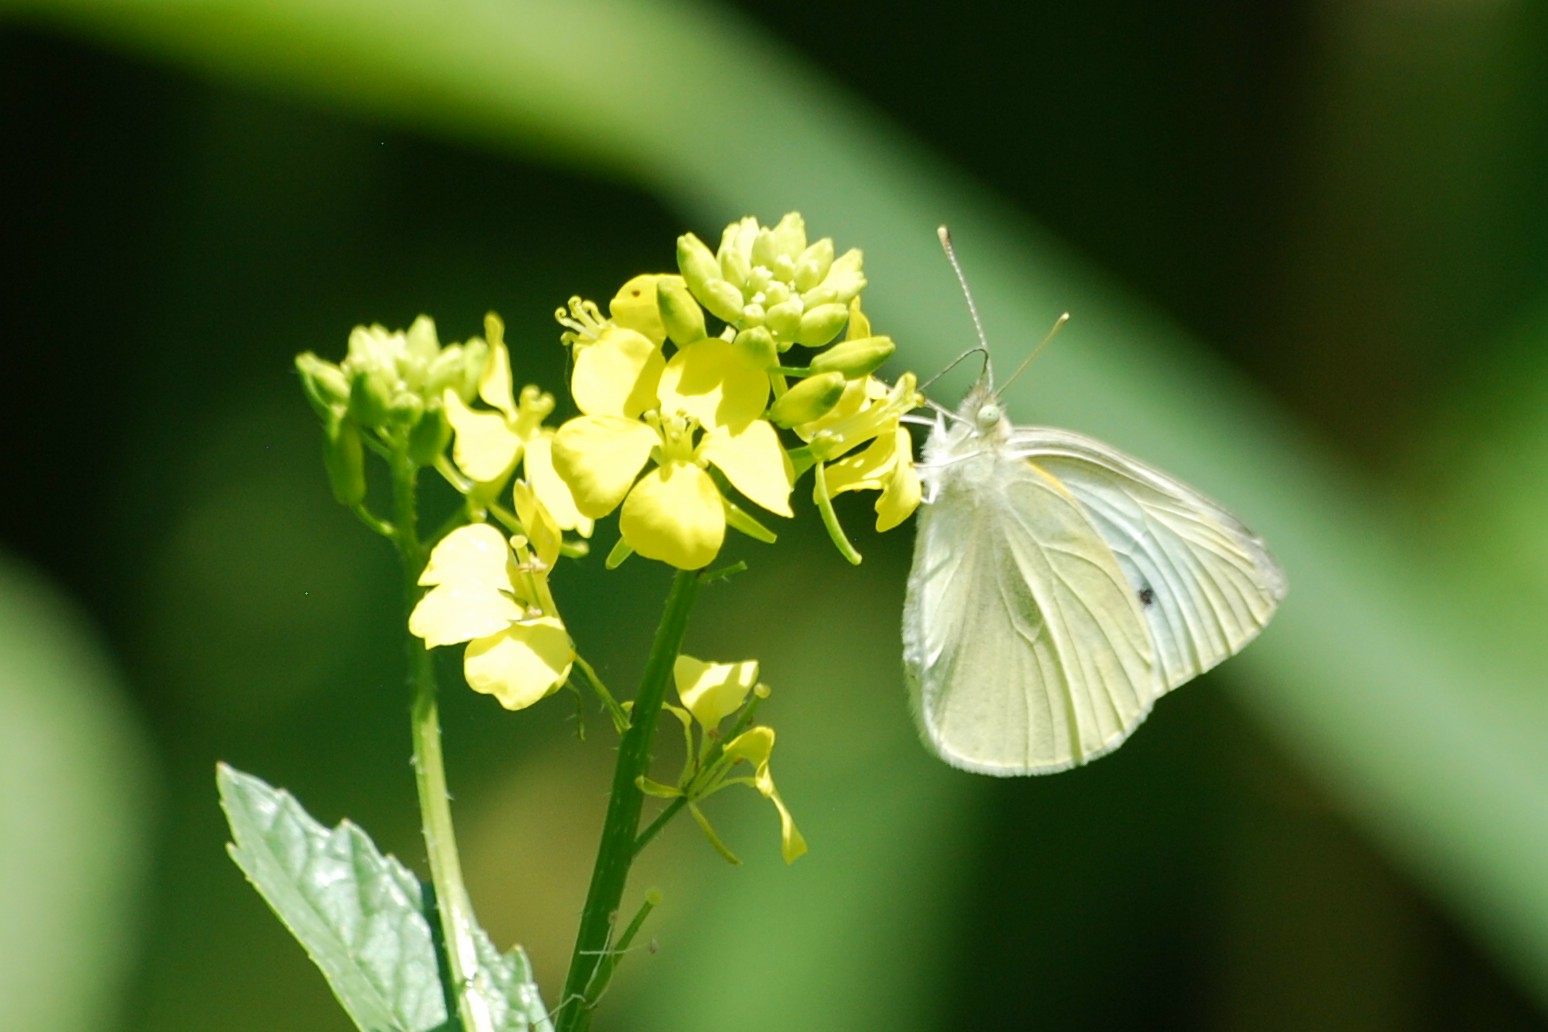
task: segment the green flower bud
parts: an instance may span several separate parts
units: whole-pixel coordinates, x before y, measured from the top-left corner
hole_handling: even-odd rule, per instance
[[[706,309],[726,323],[736,325],[742,322],[744,301],[741,291],[730,283],[722,279],[706,281],[703,287],[694,289],[694,294],[703,304]]]
[[[338,366],[321,359],[311,351],[296,356],[295,363],[308,398],[321,416],[328,418],[341,412],[347,406],[350,393],[350,387],[348,381]]]
[[[804,307],[799,300],[791,300],[772,305],[766,312],[765,323],[776,336],[783,341],[793,342],[799,334]]]
[[[656,299],[660,317],[669,338],[680,347],[707,337],[703,309],[694,299],[684,280],[676,277],[664,278],[657,286]]]
[[[408,456],[418,467],[432,466],[451,441],[452,430],[442,411],[438,408],[423,413],[408,433]]]
[[[827,275],[834,261],[834,252],[831,238],[822,238],[805,249],[796,261],[793,282],[796,289],[804,293],[819,285]]]
[[[434,358],[427,369],[425,392],[432,397],[438,397],[444,389],[449,387],[460,392],[464,379],[465,365],[462,346],[453,345],[445,348]]]
[[[756,326],[740,331],[734,339],[733,346],[741,352],[747,362],[755,368],[763,370],[771,369],[779,364],[779,352],[774,339],[766,327]]]
[[[859,379],[878,369],[895,351],[895,346],[889,337],[878,336],[848,340],[838,343],[812,359],[810,366],[814,372],[838,371],[847,379]]]
[[[361,436],[357,425],[346,419],[336,419],[328,428],[325,445],[325,465],[335,499],[345,506],[353,506],[363,502],[366,492],[366,487]]]
[[[829,303],[847,303],[861,291],[867,283],[862,270],[862,252],[858,249],[852,249],[833,262],[822,282],[814,288],[803,293],[803,300],[808,307]]]
[[[422,369],[439,354],[440,346],[433,320],[429,316],[419,315],[405,333],[407,344],[407,352]]]
[[[766,241],[763,251],[769,256],[760,262],[772,268],[782,264],[788,266],[796,260],[807,247],[807,238],[804,220],[798,212],[790,212],[785,215],[776,226],[762,234],[760,242]],[[755,244],[755,260],[760,249]]]
[[[833,409],[843,395],[845,387],[845,377],[841,372],[833,371],[813,375],[800,381],[777,400],[769,409],[768,418],[776,424],[788,428],[819,419]]]
[[[426,410],[425,400],[417,394],[401,393],[394,399],[387,413],[387,421],[395,426],[403,428],[412,428],[422,420]]]
[[[796,335],[796,342],[811,347],[821,346],[833,340],[842,329],[848,318],[848,308],[846,304],[838,303],[830,303],[816,306],[805,311],[801,317],[799,331]]]
[[[748,256],[740,248],[723,244],[717,255],[723,278],[734,285],[741,287],[746,285],[752,276],[752,264]]]
[[[375,368],[367,368],[356,372],[351,379],[348,407],[350,418],[363,427],[377,429],[386,423],[393,400],[393,388],[385,372]]]
[[[696,235],[689,233],[677,238],[677,257],[679,269],[693,293],[703,299],[708,282],[722,279],[721,268],[714,255]]]

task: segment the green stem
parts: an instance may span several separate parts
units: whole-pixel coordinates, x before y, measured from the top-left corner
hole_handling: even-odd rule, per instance
[[[444,947],[443,968],[450,980],[443,988],[448,1014],[462,1032],[487,1032],[494,1027],[488,1007],[475,982],[479,972],[474,937],[476,925],[462,875],[449,804],[449,794],[441,745],[436,681],[432,654],[416,637],[407,637],[407,655],[413,699],[411,713],[414,769],[424,837]],[[421,590],[417,582],[426,560],[426,550],[417,537],[416,466],[401,453],[393,461],[396,543],[404,569],[405,617],[418,602]]]
[[[620,741],[612,788],[594,868],[558,1012],[558,1032],[581,1032],[589,1026],[591,1009],[605,984],[594,977],[611,969],[604,961],[612,944],[612,932],[634,854],[634,845],[644,798],[636,783],[649,766],[656,727],[701,579],[697,571],[678,571],[674,579],[631,714],[632,723]]]

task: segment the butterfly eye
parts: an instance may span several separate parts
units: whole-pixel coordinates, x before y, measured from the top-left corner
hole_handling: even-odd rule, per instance
[[[982,431],[986,431],[995,427],[1002,420],[1002,413],[1000,408],[996,403],[988,402],[979,407],[976,420],[978,428]]]

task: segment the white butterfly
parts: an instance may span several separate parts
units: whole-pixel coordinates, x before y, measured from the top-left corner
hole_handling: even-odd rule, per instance
[[[1116,749],[1146,716],[1157,698],[1239,651],[1266,625],[1286,591],[1285,576],[1260,539],[1229,512],[1184,484],[1092,438],[1060,429],[1011,425],[1000,406],[986,361],[985,372],[953,416],[938,415],[918,466],[925,488],[903,618],[904,663],[916,720],[927,743],[946,762],[966,770],[997,775],[1050,773],[1070,768]]]

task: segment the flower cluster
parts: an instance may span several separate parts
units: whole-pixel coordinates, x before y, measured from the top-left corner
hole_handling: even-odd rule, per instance
[[[610,562],[635,552],[682,569],[700,569],[719,555],[728,526],[766,542],[775,538],[737,499],[777,516],[792,516],[790,498],[798,475],[815,469],[814,497],[836,542],[847,557],[859,561],[832,515],[831,496],[842,491],[878,490],[878,529],[896,526],[919,504],[909,439],[897,419],[921,403],[910,374],[890,388],[870,375],[895,349],[889,337],[873,335],[858,301],[865,282],[858,249],[836,258],[829,238],[808,244],[803,220],[792,212],[771,229],[748,217],[728,226],[715,253],[691,233],[678,239],[679,274],[648,274],[629,281],[612,300],[606,319],[595,304],[575,298],[557,314],[574,359],[570,390],[581,415],[561,425],[553,441],[553,469],[570,488],[579,514],[597,520],[619,510],[620,545]],[[789,429],[802,444],[789,448],[776,428]],[[797,365],[788,353],[797,346],[812,353]],[[724,324],[712,331],[709,317]]]
[[[309,352],[297,356],[296,364],[309,400],[322,418],[328,442],[327,464],[335,496],[344,504],[358,507],[366,496],[362,442],[367,439],[390,453],[402,454],[419,466],[431,465],[446,447],[450,431],[444,412],[444,397],[471,398],[488,360],[488,344],[476,338],[464,344],[440,345],[433,321],[422,315],[405,331],[390,332],[380,325],[354,328],[345,359],[334,365]]]
[[[557,400],[535,385],[517,389],[500,319],[486,316],[484,337],[442,347],[430,320],[422,316],[405,331],[358,327],[337,366],[307,352],[296,359],[303,383],[325,426],[329,473],[336,496],[376,531],[394,540],[426,590],[409,615],[408,628],[428,649],[462,643],[467,684],[515,711],[557,692],[577,670],[608,705],[621,731],[631,720],[576,651],[549,584],[561,558],[585,555],[596,521],[618,512],[619,538],[606,562],[611,568],[634,552],[684,571],[700,571],[719,557],[729,528],[771,543],[763,514],[789,518],[798,478],[812,473],[812,498],[841,554],[859,562],[834,513],[832,498],[848,491],[876,491],[877,530],[899,526],[921,502],[910,437],[900,417],[923,402],[911,372],[889,385],[872,375],[895,351],[891,338],[873,333],[859,298],[866,284],[858,249],[837,256],[830,238],[809,242],[803,220],[793,212],[769,228],[748,217],[727,226],[715,251],[690,233],[677,240],[677,272],[639,275],[624,285],[606,308],[574,297],[557,314],[572,361],[570,395],[578,414],[554,428],[546,425]],[[713,843],[730,858],[697,804],[728,784],[748,784],[772,802],[780,815],[782,852],[790,862],[807,848],[774,786],[769,764],[775,733],[751,719],[766,690],[754,661],[718,665],[679,655],[675,675],[682,707],[666,706],[684,725],[689,761],[675,786],[639,779],[640,789],[688,807]],[[417,536],[416,474],[431,467],[461,496],[461,507],[431,543]],[[393,519],[375,515],[368,500],[364,459],[369,450],[392,467]],[[753,773],[732,776],[743,761]]]

